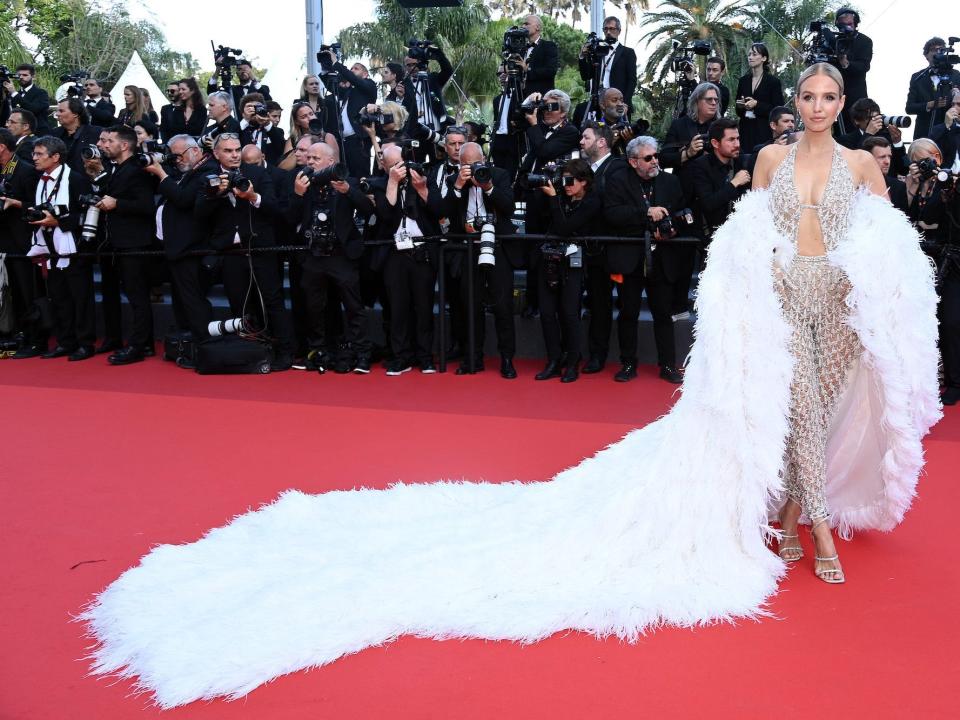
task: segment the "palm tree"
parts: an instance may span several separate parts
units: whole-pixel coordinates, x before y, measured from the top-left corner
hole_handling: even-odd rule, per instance
[[[641,28],[650,28],[641,38],[641,42],[657,42],[645,68],[647,80],[662,80],[670,70],[668,60],[673,52],[673,42],[679,42],[685,45],[696,40],[707,40],[711,42],[715,54],[726,60],[730,50],[743,32],[741,21],[748,13],[744,5],[740,0],[729,4],[724,0],[663,0],[656,11],[648,13],[638,22]]]

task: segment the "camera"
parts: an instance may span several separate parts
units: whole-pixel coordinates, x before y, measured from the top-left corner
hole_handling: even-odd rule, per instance
[[[341,163],[336,163],[318,170],[308,167],[304,168],[301,173],[310,180],[311,186],[321,187],[325,187],[334,181],[341,181],[346,180],[348,173],[347,167]]]
[[[674,41],[673,46],[673,54],[671,57],[671,71],[675,73],[681,73],[685,74],[695,70],[695,66],[693,60],[695,55],[700,55],[707,56],[711,54],[711,46],[708,40],[696,40],[692,44],[684,46],[678,41]]]
[[[916,163],[920,173],[921,181],[925,181],[937,175],[941,171],[935,159],[931,157],[927,157],[920,160]]]
[[[485,184],[492,181],[492,172],[491,165],[485,162],[477,162],[471,163],[470,166],[472,177],[476,184]]]
[[[340,42],[327,45],[321,45],[319,50],[316,55],[317,59],[325,70],[329,70],[333,64],[342,60],[342,47]]]
[[[537,174],[529,173],[524,177],[524,183],[527,188],[534,189],[547,186],[551,182],[555,187],[561,185],[563,169],[566,163],[548,163],[542,168],[542,172]]]
[[[267,119],[269,118],[269,112],[265,104],[259,102],[254,104],[254,113],[258,118]]]
[[[541,110],[544,112],[553,112],[561,110],[561,104],[555,101],[545,102],[542,100],[522,104],[521,109],[523,113],[529,115]]]
[[[217,321],[213,321],[209,323],[207,328],[208,334],[212,337],[219,337],[228,334],[241,334],[251,332],[250,325],[244,317]]]
[[[5,82],[11,78],[11,72],[6,65],[0,65],[0,83]]]
[[[587,35],[585,43],[587,47],[586,52],[592,63],[596,63],[603,59],[613,49],[613,45],[617,42],[612,36],[606,36],[602,39],[598,37],[596,32],[592,32]]]
[[[10,190],[8,186],[7,177],[0,177],[0,198],[7,197]]]
[[[526,52],[529,42],[529,31],[525,28],[516,26],[512,26],[505,32],[503,37],[502,52],[504,56],[511,55],[518,55],[522,57]]]
[[[907,128],[911,126],[912,122],[912,118],[909,116],[887,116],[885,115],[881,117],[883,126],[892,125],[898,128]]]
[[[23,219],[27,222],[35,222],[42,221],[45,217],[44,213],[49,212],[53,217],[58,218],[61,214],[61,208],[52,204],[49,202],[45,202],[33,207],[26,208],[23,213]],[[65,211],[66,208],[62,208]]]
[[[86,241],[91,241],[95,240],[97,233],[101,210],[96,206],[102,199],[102,197],[94,193],[79,195],[79,202],[87,208],[83,220],[81,227],[81,237]]]
[[[90,144],[81,147],[80,152],[81,158],[84,160],[92,160],[97,159],[98,161],[102,157],[100,149],[95,145]]]
[[[229,170],[225,172],[227,183],[227,190],[236,189],[243,191],[248,191],[252,183],[238,170]],[[208,193],[215,195],[219,190],[221,179],[219,174],[207,174],[205,177]]]
[[[377,125],[381,126],[390,124],[395,121],[394,115],[390,113],[384,113],[380,111],[369,113],[364,110],[360,112],[359,119],[360,124],[369,127]]]
[[[152,164],[163,164],[171,161],[173,157],[168,148],[163,144],[157,141],[148,141],[143,144],[141,151],[137,153],[135,157],[140,166],[145,168]]]
[[[215,64],[219,67],[226,68],[236,66],[242,54],[242,50],[220,45],[213,49]]]
[[[427,40],[422,40],[410,39],[406,46],[408,49],[407,56],[417,61],[418,67],[422,70],[426,68],[433,51],[432,43]]]
[[[847,54],[855,30],[848,30],[845,26],[838,32],[834,32],[826,20],[809,22],[809,31],[815,33],[811,41],[805,60],[807,65],[824,62],[835,65],[839,64],[839,56]]]
[[[85,93],[83,81],[91,76],[87,71],[78,71],[71,74],[65,74],[60,76],[60,83],[71,83],[66,92],[68,97],[83,97]]]
[[[334,254],[336,238],[332,229],[327,209],[323,207],[313,209],[309,227],[304,232],[304,237],[312,255],[316,257],[328,257]]]
[[[541,246],[542,262],[542,271],[548,288],[554,289],[558,287],[563,277],[563,269],[565,265],[574,268],[582,268],[583,256],[582,248],[578,245],[552,241],[548,241]]]
[[[427,125],[418,122],[413,128],[412,134],[416,139],[425,141],[430,144],[439,145],[443,143],[443,135]]]
[[[372,186],[369,179],[365,177],[359,179],[358,183],[358,187],[362,193],[369,195],[373,192]]]
[[[404,162],[406,169],[407,167],[408,172],[413,171],[423,176],[426,176],[427,171],[423,163],[412,161],[406,161]]]
[[[960,56],[955,54],[954,45],[960,41],[960,37],[954,37],[952,36],[948,38],[948,45],[938,51],[933,60],[933,65],[935,72],[941,76],[949,76],[954,66],[960,63]]]

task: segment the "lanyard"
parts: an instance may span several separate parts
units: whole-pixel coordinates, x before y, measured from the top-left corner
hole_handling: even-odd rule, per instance
[[[43,181],[43,187],[41,190],[41,203],[46,203],[51,197],[55,198],[57,195],[59,187],[64,175],[65,171],[61,166],[61,172],[56,180],[50,193],[48,194],[47,190],[49,181]]]

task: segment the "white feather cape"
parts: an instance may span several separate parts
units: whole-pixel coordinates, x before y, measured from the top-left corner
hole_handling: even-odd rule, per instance
[[[132,677],[164,709],[215,696],[241,697],[268,680],[410,634],[434,638],[472,637],[533,642],[566,628],[631,640],[661,624],[688,626],[761,614],[785,568],[768,546],[768,511],[779,499],[793,360],[787,348],[789,330],[772,283],[771,255],[786,266],[794,249],[774,232],[766,191],[749,192],[717,235],[700,283],[696,335],[682,395],[670,413],[545,483],[441,483],[309,495],[289,490],[272,504],[241,516],[190,545],[159,545],[106,589],[81,614],[97,641],[92,672]],[[844,397],[829,449],[832,520],[845,533],[857,528],[893,528],[910,504],[922,462],[921,439],[938,417],[935,298],[930,267],[907,220],[883,201],[860,192],[855,201],[848,235],[831,257],[851,279],[850,318],[866,349]],[[871,433],[844,433],[867,422]],[[841,434],[870,439],[843,443]],[[834,475],[839,475],[842,492],[834,492]]]

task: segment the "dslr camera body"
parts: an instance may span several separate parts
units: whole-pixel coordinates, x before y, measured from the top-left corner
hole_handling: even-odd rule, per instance
[[[58,219],[67,215],[70,210],[64,206],[56,206],[49,202],[45,202],[32,207],[25,208],[23,212],[23,219],[27,222],[35,222],[42,221],[45,217],[44,212],[50,213],[53,217]]]
[[[392,113],[385,113],[379,108],[375,113],[369,113],[365,110],[362,110],[359,115],[359,121],[361,125],[368,127],[381,127],[392,123],[396,120]]]
[[[544,187],[551,183],[556,187],[563,187],[563,172],[565,165],[564,161],[559,163],[547,163],[542,169],[540,173],[528,173],[524,179],[524,185],[529,189],[535,189]]]
[[[227,190],[236,189],[243,191],[248,191],[251,185],[250,180],[243,175],[241,171],[237,170],[229,170],[225,172],[227,183]],[[205,177],[208,194],[215,195],[219,193],[221,179],[219,174],[207,174]]]
[[[327,187],[332,181],[343,181],[347,179],[348,175],[348,169],[343,163],[335,163],[317,171],[310,167],[305,167],[301,172],[303,176],[308,178],[312,187]]]

